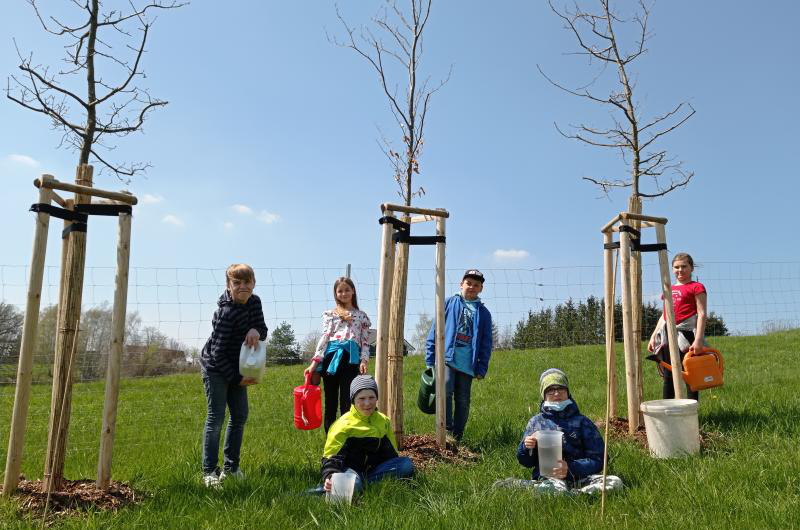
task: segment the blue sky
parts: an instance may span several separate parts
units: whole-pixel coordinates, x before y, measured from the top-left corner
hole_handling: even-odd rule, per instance
[[[343,35],[333,2],[240,2],[223,10],[220,3],[197,1],[179,10],[161,14],[153,27],[144,66],[150,93],[171,103],[150,115],[144,134],[118,140],[118,159],[149,161],[154,167],[127,186],[108,174],[95,178],[96,187],[130,190],[140,198],[133,222],[132,265],[147,267],[221,267],[240,260],[261,267],[377,267],[379,255],[379,203],[398,200],[390,166],[378,147],[379,129],[397,140],[397,131],[373,71],[354,52],[331,45],[325,34]],[[560,265],[593,265],[602,263],[600,227],[627,204],[627,192],[615,192],[607,199],[581,176],[625,174],[627,168],[617,155],[561,138],[552,123],[608,125],[608,112],[555,89],[537,72],[537,63],[554,78],[569,84],[588,81],[594,72],[580,59],[564,53],[575,50],[574,40],[544,2],[435,1],[421,71],[436,81],[453,68],[451,79],[435,97],[429,112],[420,174],[415,182],[428,192],[416,205],[449,209],[447,258],[449,267],[526,268]],[[667,235],[670,248],[689,251],[699,260],[798,260],[795,209],[799,189],[796,157],[799,113],[796,21],[800,15],[800,3],[785,1],[762,5],[677,0],[654,5],[648,53],[634,64],[638,98],[647,116],[663,113],[682,100],[691,102],[698,114],[661,144],[697,174],[689,187],[644,205],[646,213],[668,217]],[[43,172],[72,181],[77,155],[57,147],[59,139],[46,120],[3,98],[0,104],[0,165],[6,214],[0,265],[28,264],[34,222],[27,208],[37,197],[31,181]],[[41,31],[26,1],[5,2],[0,19],[0,72],[9,75],[18,65],[13,40],[42,63],[56,63],[59,43]],[[87,265],[114,266],[115,223],[99,218],[90,229]],[[340,2],[340,9],[352,25],[367,23],[383,2]],[[434,261],[432,249],[416,249],[411,266],[426,267]],[[57,263],[60,239],[52,234],[48,262]],[[616,2],[624,12],[633,2]]]

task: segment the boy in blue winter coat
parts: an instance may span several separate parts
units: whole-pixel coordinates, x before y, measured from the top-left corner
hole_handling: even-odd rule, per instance
[[[601,490],[603,482],[602,470],[603,464],[604,442],[597,428],[589,418],[581,414],[570,393],[567,376],[563,371],[553,368],[542,373],[540,377],[540,412],[529,420],[517,450],[517,458],[520,464],[532,469],[532,480],[508,479],[495,483],[495,487],[528,487],[537,492],[551,492],[555,493],[573,491],[583,493],[593,493]],[[562,443],[562,459],[557,461],[556,467],[550,470],[540,470],[537,446],[538,431],[555,430],[563,432]],[[616,476],[606,475],[606,491],[622,488],[622,481]]]
[[[490,312],[483,304],[478,296],[483,289],[484,277],[478,269],[470,269],[465,272],[460,285],[460,292],[446,300],[444,338],[446,402],[446,429],[457,441],[461,441],[468,418],[471,396],[472,378],[483,379],[487,372],[492,349],[492,321]],[[433,367],[435,363],[435,322],[430,331],[426,344],[426,366]],[[455,412],[452,408],[455,400]]]

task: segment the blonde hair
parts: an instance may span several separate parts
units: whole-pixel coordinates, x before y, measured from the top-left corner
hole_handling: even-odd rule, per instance
[[[226,270],[226,284],[230,286],[231,281],[235,279],[242,281],[251,281],[255,282],[255,276],[253,268],[246,264],[241,263],[239,264],[231,264]]]

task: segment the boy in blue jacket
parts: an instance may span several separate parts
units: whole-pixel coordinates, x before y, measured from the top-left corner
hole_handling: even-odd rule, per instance
[[[461,441],[468,418],[471,396],[472,378],[483,379],[487,372],[492,349],[492,321],[490,312],[483,304],[478,296],[483,289],[484,277],[478,269],[470,269],[465,272],[460,285],[460,292],[447,300],[445,307],[445,329],[444,336],[446,403],[446,429],[457,441]],[[426,365],[432,368],[435,364],[435,322],[430,331],[426,344]],[[455,412],[452,408],[455,401]]]
[[[540,412],[529,420],[517,450],[517,458],[520,464],[532,469],[532,480],[508,479],[495,483],[495,487],[528,487],[537,492],[550,492],[554,493],[569,492],[592,493],[601,491],[603,482],[602,470],[603,464],[604,442],[597,428],[589,418],[581,414],[570,393],[568,379],[565,372],[551,367],[540,375]],[[552,470],[542,470],[539,465],[537,445],[537,433],[544,430],[555,430],[563,432],[562,444],[562,458]],[[606,492],[622,488],[622,481],[616,476],[606,475]]]

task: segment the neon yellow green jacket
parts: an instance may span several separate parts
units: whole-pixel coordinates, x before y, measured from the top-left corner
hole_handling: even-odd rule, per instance
[[[339,418],[331,427],[328,433],[322,459],[321,473],[323,482],[332,474],[336,472],[342,472],[349,468],[361,473],[366,473],[376,466],[385,461],[398,456],[396,443],[389,418],[383,414],[377,411],[367,417],[360,413],[352,404],[350,410]]]

